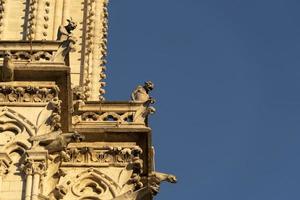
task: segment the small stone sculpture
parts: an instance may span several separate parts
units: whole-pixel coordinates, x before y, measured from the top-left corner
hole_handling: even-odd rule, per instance
[[[29,139],[30,142],[35,142],[39,143],[37,144],[46,148],[49,152],[50,153],[52,153],[64,151],[68,144],[72,142],[79,142],[83,140],[84,140],[84,136],[78,133],[63,133],[60,131],[57,131],[42,135],[34,136]]]
[[[4,56],[2,71],[2,81],[6,82],[11,81],[15,80],[14,79],[14,69],[15,67],[13,61],[12,63],[12,58],[11,54],[7,51],[5,51]]]
[[[58,32],[57,36],[57,40],[62,41],[62,42],[59,48],[56,53],[53,57],[52,60],[54,61],[63,62],[65,58],[70,51],[75,51],[75,44],[77,40],[72,34],[72,32],[77,26],[77,24],[71,19],[66,20],[68,21],[68,25],[65,26],[63,25],[60,26]]]
[[[77,26],[76,22],[73,21],[71,17],[70,19],[66,20],[68,21],[68,25],[64,26],[65,25],[61,25],[59,28],[57,36],[57,40],[62,41],[68,40],[69,39],[73,37],[72,34],[72,32]]]
[[[149,179],[149,183],[152,195],[156,195],[159,191],[160,187],[160,183],[165,181],[171,183],[176,183],[177,181],[176,176],[169,174],[162,173],[158,172],[154,172],[150,174]]]
[[[139,102],[146,102],[151,101],[149,102],[153,103],[155,102],[153,98],[149,96],[149,92],[154,89],[154,84],[150,81],[146,81],[148,82],[145,82],[144,86],[139,85],[133,92],[131,96],[132,101]]]

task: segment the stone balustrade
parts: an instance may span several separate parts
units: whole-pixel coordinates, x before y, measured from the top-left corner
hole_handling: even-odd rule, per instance
[[[96,102],[85,102],[84,104],[80,104],[75,110],[73,114],[72,121],[74,127],[82,128],[83,127],[93,125],[101,127],[112,127],[135,128],[135,127],[139,128],[143,128],[147,127],[147,119],[148,115],[152,113],[152,108],[144,105],[144,103],[138,102],[100,102],[102,103]]]

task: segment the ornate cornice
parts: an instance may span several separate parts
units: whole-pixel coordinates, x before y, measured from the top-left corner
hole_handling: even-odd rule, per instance
[[[142,153],[141,148],[137,146],[131,147],[100,147],[94,148],[86,146],[87,147],[71,147],[66,150],[67,154],[69,158],[68,160],[62,163],[62,166],[66,166],[70,167],[72,166],[83,167],[90,166],[97,167],[95,166],[102,167],[109,166],[122,167],[126,166],[130,164],[134,168],[141,170],[143,165],[143,161],[139,158]]]
[[[58,98],[59,89],[56,85],[52,84],[32,82],[4,82],[0,83],[0,104],[7,103],[47,103],[54,99],[54,98]]]

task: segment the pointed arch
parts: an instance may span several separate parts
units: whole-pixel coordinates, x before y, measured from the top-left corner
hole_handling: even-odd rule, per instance
[[[17,141],[10,143],[6,146],[5,145],[4,151],[8,153],[6,154],[9,154],[14,151],[20,151],[24,152],[29,149],[30,149],[31,145],[30,143],[26,141],[27,142],[21,141]]]
[[[74,194],[79,197],[87,198],[96,197],[94,198],[105,196],[109,194],[107,193],[110,193],[112,197],[116,197],[117,194],[116,189],[120,187],[119,186],[115,181],[103,173],[97,170],[93,169],[87,169],[81,173],[76,176],[76,180],[71,188],[73,193]],[[88,194],[88,192],[86,192],[85,194],[86,188],[90,188],[94,191],[89,192],[92,194]]]
[[[34,136],[36,132],[36,126],[32,123],[25,117],[12,109],[5,107],[0,111],[0,124],[1,122],[1,117],[5,116],[9,119],[15,120],[16,121],[16,125],[17,123],[21,129],[24,127],[29,135],[32,136]],[[2,120],[2,123],[6,123],[10,121],[8,121]]]
[[[64,181],[61,187],[68,188],[65,197],[67,199],[73,198],[75,199],[84,200],[88,199],[99,200],[110,199],[115,198],[121,189],[119,185],[111,178],[106,175],[100,171],[92,168],[83,171],[75,176],[71,177]]]

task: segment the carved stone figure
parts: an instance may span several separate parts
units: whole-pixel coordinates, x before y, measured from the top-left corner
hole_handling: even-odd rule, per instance
[[[75,44],[77,41],[76,36],[75,38],[72,34],[72,32],[77,26],[77,25],[72,19],[68,19],[68,25],[64,26],[62,24],[59,28],[57,36],[57,40],[62,41],[62,43],[54,56],[53,56],[52,60],[61,62],[64,61],[65,58],[67,54],[71,51],[75,51]]]
[[[71,111],[78,110],[78,106],[80,105],[84,105],[87,100],[88,96],[88,87],[86,86],[76,86],[72,89],[73,95],[73,110]]]
[[[5,51],[4,56],[2,71],[2,81],[8,82],[9,81],[13,81],[14,79],[14,67],[15,69],[14,63],[13,63],[11,54],[7,51]]]
[[[153,195],[157,194],[161,181],[176,182],[176,176],[155,172],[155,156],[152,146],[152,131],[148,123],[148,117],[156,111],[152,105],[155,101],[150,94],[154,87],[154,83],[148,81],[135,88],[131,95],[131,101],[112,101],[104,100],[105,89],[108,23],[108,0],[91,0],[87,1],[77,0],[32,0],[24,5],[24,1],[0,0],[0,58],[2,74],[0,76],[0,200],[16,199],[22,200],[153,200]],[[72,19],[66,20],[72,14],[76,23]],[[14,13],[15,19],[11,16],[10,12]],[[81,142],[84,135],[87,139]]]
[[[72,36],[72,32],[77,26],[76,22],[73,21],[72,18],[67,20],[68,22],[69,23],[65,26],[63,25],[62,24],[59,28],[57,36],[57,40],[62,41],[64,41],[69,39],[74,36]]]
[[[154,172],[150,174],[149,179],[149,186],[151,190],[151,194],[154,195],[156,195],[159,191],[160,187],[160,183],[165,181],[171,183],[176,183],[177,181],[176,176],[169,174],[162,173],[158,172]]]
[[[139,85],[133,92],[131,96],[132,101],[139,102],[146,102],[151,101],[151,103],[153,103],[155,102],[153,98],[149,96],[149,92],[154,89],[154,84],[150,81],[146,81],[148,82],[145,82],[144,86]]]
[[[57,152],[64,151],[68,144],[72,142],[79,142],[83,140],[84,140],[84,136],[78,133],[63,133],[60,131],[57,131],[42,135],[34,136],[29,139],[29,141],[38,143],[38,145],[43,146],[50,152],[48,153],[53,153]]]

